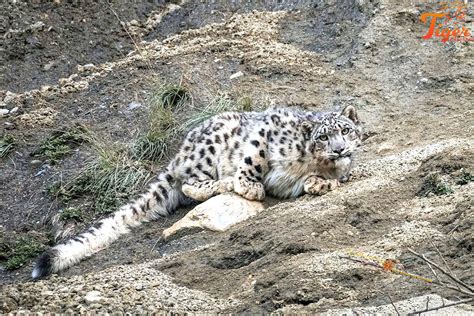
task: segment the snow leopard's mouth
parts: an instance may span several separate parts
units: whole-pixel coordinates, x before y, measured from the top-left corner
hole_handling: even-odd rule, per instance
[[[353,153],[336,154],[332,153],[334,154],[330,154],[329,153],[328,158],[333,161],[339,160],[345,158],[351,158],[352,154]]]

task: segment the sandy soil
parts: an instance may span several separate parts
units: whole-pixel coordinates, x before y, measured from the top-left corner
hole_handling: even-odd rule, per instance
[[[146,105],[157,82],[182,80],[196,97],[197,106],[207,95],[223,92],[235,99],[248,95],[259,109],[271,104],[296,105],[317,110],[338,109],[349,103],[357,106],[364,124],[365,140],[352,180],[341,188],[322,197],[305,196],[291,201],[268,201],[269,207],[256,217],[223,233],[200,232],[167,242],[157,241],[162,231],[187,212],[182,209],[165,221],[149,224],[59,276],[37,282],[29,282],[30,265],[13,272],[1,271],[3,311],[128,311],[321,312],[343,307],[386,305],[394,301],[431,293],[455,300],[454,293],[342,258],[349,252],[360,252],[372,256],[397,259],[405,270],[428,276],[431,270],[407,251],[409,247],[440,261],[436,248],[462,281],[473,284],[472,182],[463,185],[455,183],[461,169],[473,172],[473,51],[470,43],[447,43],[419,38],[426,32],[418,16],[431,7],[362,0],[345,2],[329,1],[325,6],[316,0],[310,9],[293,5],[233,7],[225,4],[205,5],[188,2],[180,4],[113,6],[113,11],[105,4],[84,8],[55,4],[31,6],[21,3],[6,5],[7,19],[0,25],[5,35],[2,56],[1,109],[19,109],[0,119],[2,132],[23,140],[1,164],[0,189],[0,220],[4,234],[34,232],[45,235],[52,230],[47,221],[64,206],[44,193],[48,186],[61,177],[73,177],[91,154],[85,145],[55,165],[32,164],[38,144],[55,130],[81,122],[111,141],[127,142],[141,132],[149,110],[147,106],[131,112],[126,108],[133,100]],[[428,176],[435,171],[451,184],[453,192],[446,195],[420,195]],[[124,30],[113,12],[117,13],[133,39]],[[230,75],[242,71],[241,78],[230,80]],[[79,231],[87,223],[72,228]]]

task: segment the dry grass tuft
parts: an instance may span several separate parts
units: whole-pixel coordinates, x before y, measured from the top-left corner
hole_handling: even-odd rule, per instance
[[[8,155],[13,149],[16,144],[16,142],[12,135],[5,135],[0,138],[0,158],[4,158],[8,156]]]
[[[79,138],[89,144],[94,154],[94,158],[70,181],[57,183],[49,188],[48,192],[67,204],[72,200],[85,196],[90,196],[93,200],[94,214],[105,214],[115,211],[117,207],[127,202],[130,196],[136,194],[151,177],[154,171],[153,164],[168,158],[171,151],[176,147],[177,141],[188,131],[207,119],[221,112],[238,110],[242,107],[226,96],[218,95],[201,107],[194,107],[192,96],[186,88],[180,85],[164,85],[154,94],[150,105],[149,124],[148,128],[144,135],[127,145],[119,144],[111,144],[90,131],[83,131]],[[249,104],[248,100],[245,104]],[[61,140],[66,136],[62,136]]]

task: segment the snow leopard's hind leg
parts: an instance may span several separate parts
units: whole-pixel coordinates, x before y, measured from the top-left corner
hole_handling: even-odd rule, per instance
[[[262,201],[265,197],[265,189],[263,183],[262,184],[265,175],[268,171],[268,165],[267,136],[263,128],[249,136],[249,140],[243,147],[242,151],[244,154],[238,166],[237,172],[234,177],[234,192],[249,200],[255,200]]]

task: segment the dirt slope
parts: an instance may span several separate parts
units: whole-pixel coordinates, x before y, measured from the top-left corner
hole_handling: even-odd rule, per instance
[[[471,285],[474,281],[472,265],[472,181],[459,182],[461,174],[473,171],[473,53],[471,43],[445,43],[421,40],[426,28],[419,21],[419,13],[434,8],[382,1],[331,1],[324,5],[315,0],[310,9],[296,5],[234,7],[226,5],[199,5],[189,2],[151,7],[112,8],[126,26],[138,49],[106,5],[85,9],[97,11],[97,17],[86,18],[87,28],[66,29],[65,17],[81,17],[77,10],[62,7],[49,16],[63,16],[62,21],[44,17],[49,7],[32,8],[21,3],[13,5],[9,12],[22,12],[28,19],[9,14],[10,28],[21,30],[3,42],[4,74],[0,96],[6,98],[0,109],[18,109],[1,119],[3,133],[25,140],[1,163],[0,190],[0,219],[4,234],[49,232],[48,220],[63,206],[44,192],[57,178],[73,176],[91,154],[84,145],[55,165],[32,163],[39,143],[56,129],[82,123],[114,142],[127,142],[141,132],[147,119],[148,104],[156,82],[183,80],[195,96],[197,106],[208,95],[224,92],[234,99],[250,96],[256,108],[265,108],[268,104],[295,105],[319,110],[338,109],[349,103],[358,107],[365,129],[365,140],[352,181],[323,197],[306,196],[290,201],[269,201],[267,211],[223,234],[200,232],[165,243],[157,241],[159,234],[186,211],[182,209],[166,221],[149,224],[100,253],[59,276],[33,283],[28,281],[30,265],[14,272],[1,271],[3,311],[131,311],[320,312],[342,307],[385,305],[398,300],[435,292],[452,300],[454,293],[436,289],[421,282],[343,259],[350,251],[399,260],[406,270],[429,276],[430,270],[406,251],[410,247],[437,259],[436,247],[459,278]],[[57,50],[51,48],[50,26],[77,40],[77,45],[63,43]],[[107,39],[103,54],[84,48],[88,36],[97,41]],[[437,192],[430,181],[432,172],[449,184],[450,192]],[[24,58],[14,52],[22,42],[29,43]],[[66,57],[70,63],[64,67],[57,54],[76,56],[79,49],[81,58]],[[133,112],[127,108],[132,101],[146,105]],[[30,26],[39,20],[46,24],[38,29]],[[241,70],[243,76],[230,80],[231,75]],[[50,61],[62,66],[44,69]],[[44,43],[42,48],[35,43],[31,36]],[[109,47],[121,44],[119,53]],[[91,62],[96,66],[77,67]]]

